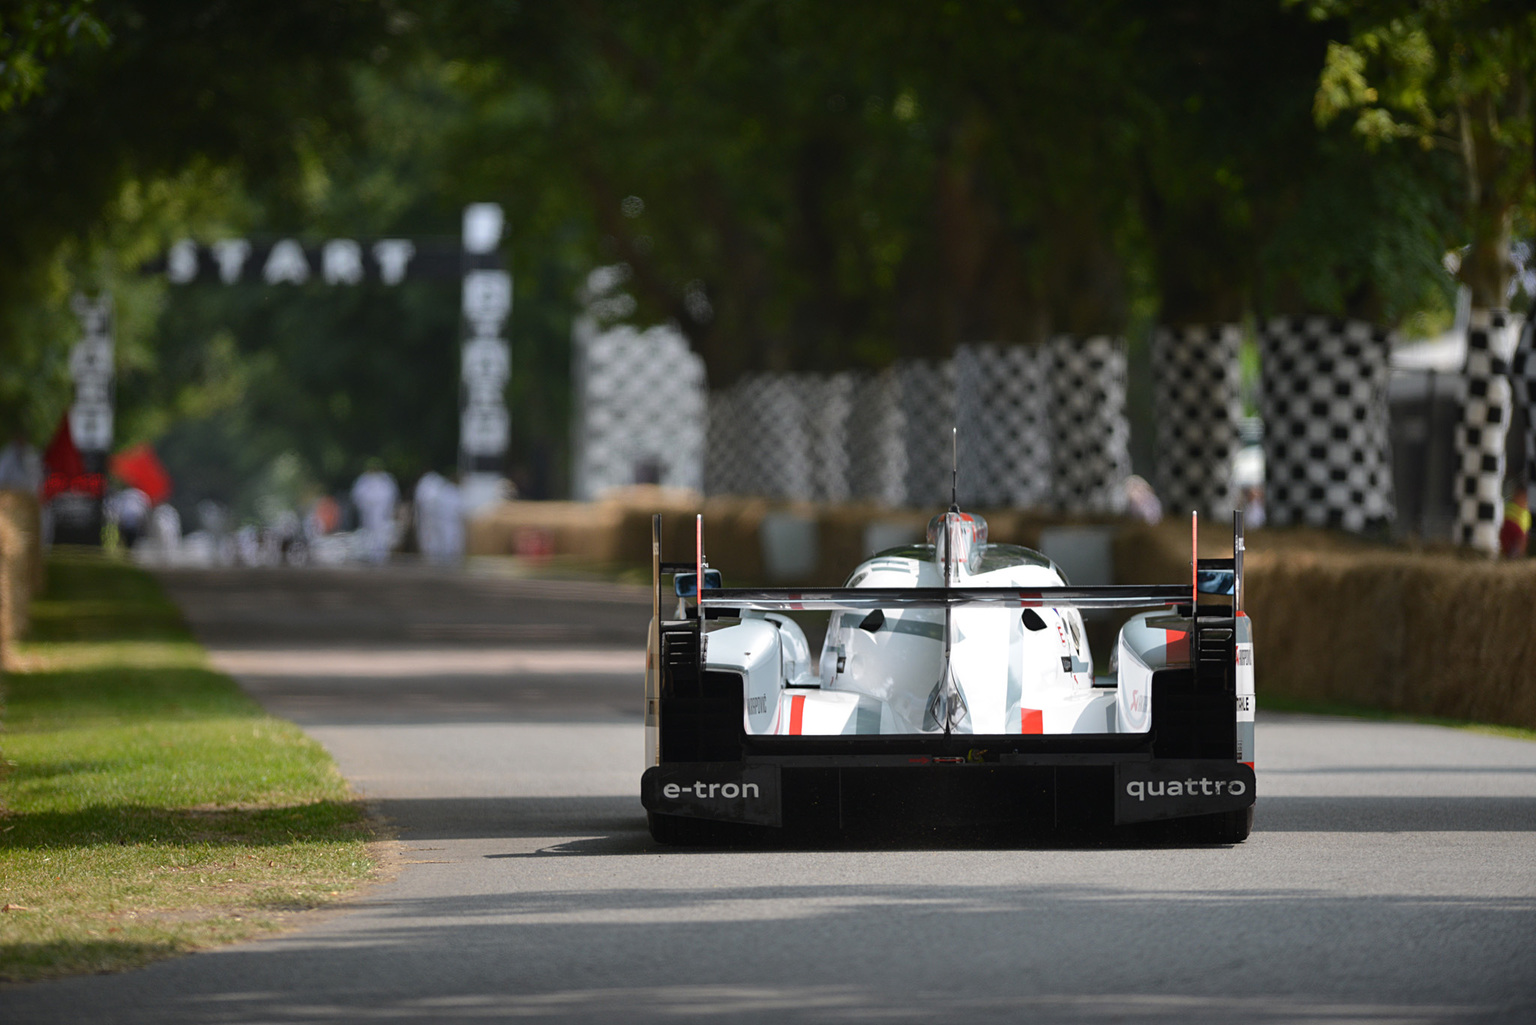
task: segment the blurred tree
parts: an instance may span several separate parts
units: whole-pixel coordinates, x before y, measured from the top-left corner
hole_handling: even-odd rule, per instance
[[[42,91],[50,62],[84,44],[104,45],[109,38],[106,28],[91,12],[92,0],[61,2],[54,0],[18,0],[0,13],[0,112],[7,111]]]
[[[62,373],[72,333],[63,306],[73,288],[99,289],[121,271],[117,259],[122,233],[124,190],[139,186],[141,195],[197,166],[237,164],[254,180],[297,188],[303,179],[297,157],[305,141],[347,120],[351,99],[347,69],[359,61],[387,58],[387,46],[410,27],[381,2],[302,0],[275,5],[248,0],[231,0],[215,5],[168,5],[139,0],[98,0],[93,3],[24,3],[5,17],[0,97],[7,101],[0,122],[0,355],[0,404],[25,411],[37,433],[50,410],[57,417],[66,396]],[[148,234],[170,235],[179,225],[165,220],[139,224]],[[128,253],[128,267],[147,253]]]
[[[964,5],[675,2],[442,8],[436,27],[476,65],[467,80],[490,115],[463,144],[465,173],[494,168],[540,182],[541,189],[520,196],[524,224],[563,204],[608,260],[626,262],[643,317],[676,319],[703,355],[716,385],[752,369],[881,365],[900,355],[941,355],[963,340],[1031,341],[1055,330],[1116,330],[1127,309],[1124,233],[1128,112],[1119,85],[1130,47],[1120,4],[975,3]]]
[[[512,320],[513,472],[532,495],[560,493],[569,395],[569,322],[577,288],[595,265],[626,262],[641,321],[676,320],[705,358],[714,387],[754,370],[877,367],[903,356],[941,357],[963,341],[1016,342],[1239,317],[1246,312],[1338,312],[1389,320],[1443,298],[1439,258],[1454,233],[1445,198],[1458,176],[1452,153],[1431,147],[1359,147],[1341,118],[1319,130],[1312,107],[1334,43],[1355,48],[1365,2],[1304,9],[1288,3],[978,0],[968,3],[777,0],[579,0],[566,4],[434,3],[407,15],[402,0],[301,0],[276,7],[236,0],[203,9],[106,0],[93,4],[33,3],[38,71],[27,71],[0,126],[0,397],[59,415],[70,326],[62,301],[71,288],[112,286],[121,310],[120,438],[166,439],[170,461],[245,480],[283,453],[295,453],[322,484],[338,487],[365,455],[384,454],[402,476],[453,459],[456,305],[446,289],[192,289],[170,293],[131,270],[176,237],[271,232],[350,236],[452,232],[463,203],[488,198],[506,206],[517,297]],[[100,28],[55,45],[69,17],[84,14]]]
[[[1380,153],[1401,139],[1426,150],[1443,149],[1459,155],[1464,189],[1461,240],[1468,245],[1457,274],[1470,290],[1474,307],[1505,307],[1512,270],[1510,246],[1516,214],[1536,214],[1536,176],[1533,93],[1536,89],[1536,10],[1522,0],[1309,0],[1308,9],[1315,18],[1341,18],[1348,26],[1347,38],[1330,43],[1315,98],[1316,119],[1323,126],[1348,113],[1354,114],[1353,129],[1371,151]]]

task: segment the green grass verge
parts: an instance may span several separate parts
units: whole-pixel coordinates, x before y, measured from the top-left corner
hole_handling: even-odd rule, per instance
[[[1260,694],[1257,707],[1263,711],[1335,716],[1382,721],[1393,721],[1450,727],[1480,733],[1536,742],[1536,730],[1510,725],[1483,723],[1440,717],[1415,715],[1347,704],[1296,699],[1280,696]]]
[[[34,603],[31,639],[8,654],[0,726],[0,907],[0,980],[17,981],[127,968],[203,946],[242,939],[280,928],[294,912],[329,903],[359,884],[374,867],[367,848],[373,828],[327,753],[293,724],[267,715],[227,677],[211,670],[175,608],[147,573],[96,554],[60,553],[49,561],[48,590]]]

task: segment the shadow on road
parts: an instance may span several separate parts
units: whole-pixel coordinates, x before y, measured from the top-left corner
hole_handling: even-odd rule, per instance
[[[87,1012],[112,995],[116,1023],[384,1021],[738,1022],[1045,1021],[1109,1023],[1342,1022],[1371,1025],[1530,1020],[1534,988],[1520,943],[1536,905],[1531,899],[1447,893],[1351,895],[1250,885],[1221,890],[1177,884],[1151,892],[1110,879],[1096,883],[978,884],[920,874],[907,882],[708,886],[683,873],[657,887],[556,885],[551,889],[398,900],[368,908],[338,934],[233,948],[205,958],[156,966],[107,989],[97,978],[12,993],[11,1021],[31,1021],[64,1007]],[[1380,920],[1390,936],[1461,935],[1485,937],[1484,957],[1463,967],[1460,984],[1425,997],[1424,970],[1437,956],[1431,945],[1371,955],[1358,948],[1358,922]],[[1349,965],[1347,973],[1323,970],[1311,989],[1298,992],[1284,955],[1304,935],[1316,965]],[[1149,991],[1118,967],[1160,957],[1156,991]],[[995,992],[955,985],[954,980],[997,974],[1010,980]],[[1050,950],[1050,972],[1021,966],[1019,951]],[[898,950],[920,944],[923,958],[894,957],[880,937],[897,937]],[[1158,936],[1177,937],[1182,956],[1172,957],[1147,942]],[[1288,918],[1284,931],[1255,927],[1282,911]],[[852,973],[845,953],[866,952]],[[571,950],[585,954],[579,970],[571,969]]]
[[[538,851],[488,855],[497,858],[632,854],[687,850],[654,844],[646,831],[645,816],[637,797],[610,796],[386,800],[377,805],[408,842],[462,839],[551,839],[560,841]],[[1254,834],[1300,832],[1342,833],[1443,832],[1536,832],[1536,800],[1521,798],[1422,798],[1390,797],[1322,798],[1274,797],[1259,799]],[[998,838],[912,834],[863,840],[843,838],[808,844],[807,848],[893,846],[906,849],[984,848],[1074,849],[1125,846],[1123,838],[1108,836],[1050,836]]]

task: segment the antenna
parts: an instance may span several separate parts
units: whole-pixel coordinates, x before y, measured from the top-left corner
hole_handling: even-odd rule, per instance
[[[950,511],[959,512],[957,499],[958,481],[958,432],[957,427],[952,426],[952,496]]]

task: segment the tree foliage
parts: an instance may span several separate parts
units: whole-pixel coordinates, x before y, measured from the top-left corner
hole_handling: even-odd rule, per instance
[[[1511,274],[1510,243],[1518,217],[1529,227],[1536,207],[1536,106],[1536,10],[1516,0],[1322,0],[1311,5],[1314,17],[1341,18],[1348,27],[1347,39],[1331,41],[1315,97],[1316,118],[1323,125],[1353,114],[1353,132],[1374,152],[1395,142],[1415,142],[1424,150],[1444,149],[1460,156],[1463,185],[1462,222],[1467,251],[1458,271],[1476,306],[1495,307],[1507,304]]]
[[[98,0],[93,3],[29,3],[5,25],[7,111],[0,112],[0,332],[0,399],[14,418],[23,411],[35,432],[44,429],[41,409],[57,411],[63,395],[62,366],[72,332],[65,311],[71,290],[101,290],[178,230],[176,209],[207,204],[219,167],[237,167],[250,181],[299,184],[300,157],[316,138],[345,125],[351,104],[349,66],[368,59],[393,36],[382,3],[297,0],[277,5],[239,0],[210,5],[149,3],[145,0]],[[149,196],[160,199],[153,212],[142,204]]]
[[[1346,313],[1390,322],[1447,300],[1440,255],[1465,239],[1458,151],[1407,144],[1446,118],[1443,21],[1468,45],[1483,37],[1456,19],[1498,3],[1287,3],[977,0],[965,3],[781,0],[574,0],[568,3],[231,0],[201,7],[104,0],[31,4],[33,36],[8,44],[34,56],[0,121],[0,401],[27,407],[36,434],[63,408],[68,291],[111,287],[122,311],[121,437],[160,441],[170,460],[223,495],[288,451],[324,486],[338,487],[367,455],[384,455],[402,476],[453,458],[457,313],[451,289],[168,289],[133,270],[176,237],[260,232],[308,237],[452,233],[464,202],[498,200],[509,212],[508,258],[515,274],[512,464],[534,495],[560,491],[569,389],[569,325],[579,286],[594,266],[625,263],[641,321],[675,320],[705,359],[713,386],[762,369],[832,370],[944,355],[964,341],[1035,342],[1055,333],[1143,333],[1150,324],[1230,320],[1252,313]]]

